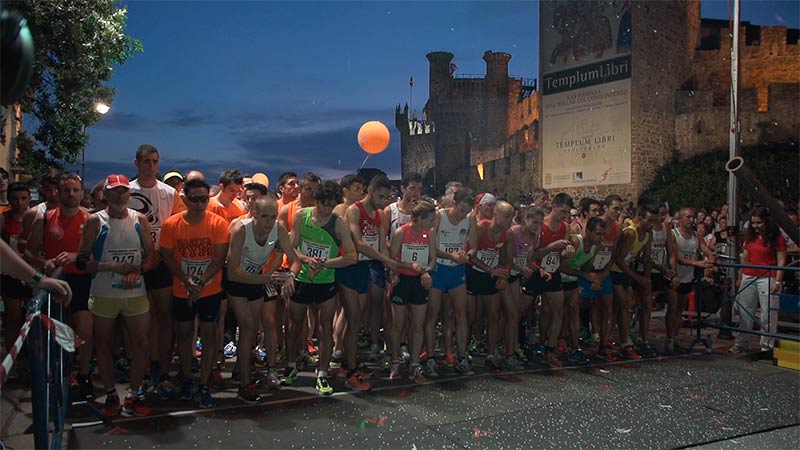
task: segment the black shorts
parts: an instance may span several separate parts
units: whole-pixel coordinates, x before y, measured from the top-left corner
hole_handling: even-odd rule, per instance
[[[226,284],[223,285],[226,291],[229,296],[242,297],[250,301],[261,299],[265,297],[264,285],[260,284],[248,284],[227,280]]]
[[[562,281],[561,286],[563,291],[566,292],[571,291],[575,289],[578,289],[578,283],[577,281],[573,281],[565,282]]]
[[[399,305],[422,305],[427,304],[428,296],[428,291],[421,285],[421,276],[414,276],[399,274],[399,281],[392,291],[391,299],[392,303]]]
[[[336,269],[336,280],[339,284],[355,291],[360,294],[363,294],[367,292],[369,287],[371,266],[369,261],[364,261],[342,268]]]
[[[467,293],[474,296],[481,295],[492,295],[498,293],[499,291],[496,286],[497,279],[488,273],[475,270],[472,266],[467,265],[465,269]]]
[[[199,322],[208,322],[217,323],[219,319],[222,293],[217,293],[197,300],[190,305],[187,298],[173,297],[173,308],[174,320],[177,322],[193,322],[196,316],[199,317]]]
[[[614,285],[618,285],[626,287],[632,287],[636,284],[632,278],[626,274],[622,272],[611,271],[610,273],[613,286]]]
[[[523,278],[522,274],[515,274],[517,275],[512,275],[507,278],[508,283],[511,284],[517,281],[523,280],[521,279]]]
[[[148,291],[161,289],[169,287],[172,288],[173,276],[169,269],[164,261],[161,261],[158,266],[148,271],[143,273],[146,288]]]
[[[659,272],[651,272],[650,278],[651,282],[651,292],[661,292],[666,290],[667,286],[667,279]]]
[[[328,283],[318,284],[306,283],[295,280],[295,291],[291,300],[297,303],[308,305],[315,304],[320,304],[325,302],[336,296],[337,292],[336,283]]]
[[[692,292],[694,283],[692,282],[688,282],[690,283],[680,283],[680,284],[677,289],[677,293],[680,294],[688,294]]]
[[[25,285],[24,283],[17,279],[7,275],[3,275],[0,278],[0,294],[3,298],[12,299],[22,299],[26,302],[33,296],[32,289]]]
[[[89,311],[88,303],[90,292],[92,275],[86,274],[64,274],[63,278],[69,285],[72,292],[72,299],[70,305],[70,311],[74,314],[80,311]]]
[[[561,272],[552,273],[552,278],[548,281],[542,278],[537,270],[525,283],[522,288],[522,292],[527,295],[534,297],[542,293],[549,292],[555,292],[563,290],[561,283]]]

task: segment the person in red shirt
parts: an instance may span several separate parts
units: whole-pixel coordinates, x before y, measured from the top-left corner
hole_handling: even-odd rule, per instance
[[[4,328],[5,348],[10,349],[15,341],[23,322],[23,310],[24,302],[31,298],[32,292],[30,288],[17,279],[7,275],[3,275],[0,281],[0,292],[5,306],[4,321]],[[19,235],[21,231],[23,217],[27,211],[30,198],[30,192],[28,187],[25,183],[15,182],[9,185],[7,193],[10,209],[0,215],[0,231],[2,238],[17,254],[22,255],[24,249],[19,246]]]
[[[738,301],[740,312],[740,329],[751,331],[757,305],[761,308],[760,320],[761,330],[773,333],[777,332],[778,316],[778,297],[783,285],[784,271],[755,268],[744,268],[740,274],[738,284],[741,290]],[[769,210],[764,207],[756,207],[751,213],[750,226],[745,229],[741,262],[746,265],[785,266],[787,259],[787,247],[785,239],[771,217]],[[735,343],[730,350],[733,354],[745,352],[749,349],[749,333],[741,332],[736,335]],[[774,339],[766,336],[761,336],[760,341],[761,351],[769,351],[774,345]]]

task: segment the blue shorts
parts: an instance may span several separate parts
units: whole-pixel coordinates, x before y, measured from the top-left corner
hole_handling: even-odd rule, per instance
[[[440,291],[444,293],[457,288],[465,284],[466,283],[465,270],[464,265],[448,266],[440,264],[437,264],[435,270],[430,273],[432,280],[432,288]]]
[[[386,287],[386,272],[383,263],[376,261],[371,261],[369,265],[369,281],[382,289]]]
[[[583,278],[578,278],[579,294],[581,298],[592,299],[602,295],[612,295],[613,293],[612,281],[610,276],[608,276],[602,281],[602,290],[591,290],[591,283],[587,280]]]
[[[367,292],[370,279],[370,266],[369,262],[362,262],[342,268],[336,269],[336,279],[339,284],[356,291],[360,294],[363,294]]]

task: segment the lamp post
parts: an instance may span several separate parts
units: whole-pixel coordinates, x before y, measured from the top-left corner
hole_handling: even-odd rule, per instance
[[[110,106],[104,102],[100,101],[94,104],[94,108],[96,112],[102,115],[106,114],[110,110]],[[82,180],[85,179],[85,144],[82,149],[81,158],[81,166],[80,175]],[[83,132],[85,135],[86,129],[85,124],[83,128]]]

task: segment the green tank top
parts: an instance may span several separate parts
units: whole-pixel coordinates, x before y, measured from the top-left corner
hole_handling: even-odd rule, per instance
[[[623,230],[634,230],[635,238],[632,246],[628,254],[625,258],[626,264],[630,265],[634,260],[640,253],[644,247],[649,241],[650,234],[646,234],[643,239],[640,240],[640,235],[639,237],[638,230],[633,221],[629,221],[627,225]],[[615,272],[622,272],[620,268],[615,264],[614,264],[611,270]]]
[[[578,239],[579,243],[576,249],[575,253],[568,263],[569,266],[574,269],[579,270],[588,262],[592,260],[597,252],[597,248],[594,244],[587,253],[584,249],[584,243],[582,234],[578,234],[574,236]],[[562,282],[573,282],[577,281],[577,277],[565,274],[562,273]]]
[[[303,254],[307,256],[328,259],[334,258],[339,255],[340,240],[336,238],[335,225],[338,217],[334,212],[326,224],[320,227],[313,223],[312,218],[312,206],[304,209],[302,225],[300,227],[300,239],[297,249]],[[301,269],[297,276],[297,280],[304,283],[317,284],[335,283],[335,269],[329,268],[325,268],[315,275],[313,282],[309,279],[310,268],[304,263]]]

